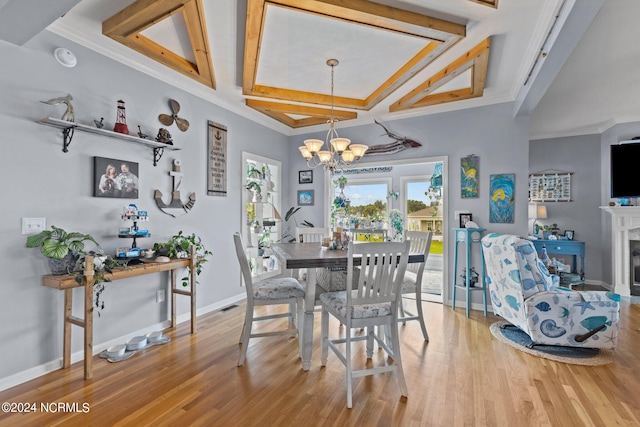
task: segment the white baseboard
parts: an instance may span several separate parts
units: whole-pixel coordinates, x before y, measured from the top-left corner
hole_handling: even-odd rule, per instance
[[[31,380],[48,373],[62,368],[62,357],[56,359],[12,375],[0,379],[0,391],[3,391]],[[162,322],[154,324],[137,331],[134,331],[122,336],[93,346],[93,355],[98,354],[108,347],[126,342],[129,339],[134,336],[143,335],[151,331],[163,330],[169,327],[170,319]],[[246,298],[246,293],[245,292],[235,296],[195,310],[197,317],[215,311],[242,300]],[[82,350],[71,354],[71,364],[83,360],[84,354]],[[177,316],[176,320],[177,324],[190,321],[190,313],[186,312]]]

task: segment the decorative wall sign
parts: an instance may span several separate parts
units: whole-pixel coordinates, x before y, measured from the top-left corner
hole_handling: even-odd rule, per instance
[[[553,171],[543,171],[529,175],[529,202],[567,202],[572,201],[571,196],[571,172]]]
[[[181,173],[181,165],[180,160],[174,158],[172,170],[168,174],[173,177],[173,188],[171,202],[167,205],[162,199],[163,195],[160,191],[156,189],[154,195],[154,199],[160,210],[169,215],[175,217],[181,216],[189,212],[195,204],[196,196],[193,192],[188,195],[188,201],[183,203],[180,199],[180,193],[179,189],[183,173]]]
[[[479,198],[478,168],[479,164],[479,157],[473,154],[466,157],[461,158],[461,198]]]
[[[515,174],[496,174],[490,176],[490,188],[489,217],[490,223],[514,223],[515,189]]]
[[[113,158],[94,157],[94,164],[93,197],[121,198],[126,198],[137,199],[139,186],[138,175],[139,172],[138,163],[125,160],[111,159]]]
[[[336,168],[333,173],[335,175],[349,175],[354,174],[371,173],[390,172],[394,168],[390,166],[381,166],[377,167],[367,167],[357,168],[345,169],[341,170]]]
[[[227,193],[227,170],[226,166],[227,162],[227,127],[208,120],[208,158],[207,169],[208,173],[207,182],[207,194],[209,195],[226,197]]]

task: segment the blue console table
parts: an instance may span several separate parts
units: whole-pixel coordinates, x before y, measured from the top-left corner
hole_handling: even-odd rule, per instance
[[[569,255],[573,257],[574,265],[577,273],[579,273],[582,280],[584,281],[585,275],[584,266],[585,268],[585,243],[581,241],[569,240],[551,240],[540,239],[536,240],[531,240],[535,247],[536,251],[540,254],[542,250],[543,244],[546,248],[548,254],[563,255]],[[580,266],[580,270],[578,270],[577,257],[580,257],[581,264]]]
[[[455,242],[453,272],[452,299],[452,307],[455,311],[456,297],[456,289],[461,288],[465,290],[466,298],[466,316],[469,317],[471,301],[471,291],[482,291],[485,317],[487,314],[486,287],[484,256],[480,247],[480,252],[482,260],[478,286],[471,287],[471,277],[470,270],[472,265],[471,260],[471,250],[472,244],[477,243],[479,244],[483,234],[486,229],[480,228],[453,228]],[[460,243],[464,243],[466,247],[465,283],[459,285],[457,282],[458,273],[457,268],[458,264],[459,246]]]

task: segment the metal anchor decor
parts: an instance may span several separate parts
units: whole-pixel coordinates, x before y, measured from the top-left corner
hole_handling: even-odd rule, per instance
[[[162,199],[163,195],[157,188],[154,193],[154,199],[160,210],[169,215],[177,218],[189,212],[194,206],[196,199],[196,194],[192,192],[188,196],[188,200],[185,204],[181,201],[179,188],[181,183],[182,177],[184,174],[180,172],[180,160],[174,158],[172,170],[168,173],[173,177],[173,188],[171,202],[167,205]]]

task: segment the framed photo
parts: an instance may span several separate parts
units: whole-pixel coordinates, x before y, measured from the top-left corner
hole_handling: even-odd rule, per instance
[[[472,214],[470,213],[461,213],[459,214],[460,228],[465,228],[466,223],[470,221],[472,221]]]
[[[297,192],[298,206],[313,206],[314,204],[314,190],[298,190]]]
[[[311,170],[307,170],[303,171],[299,171],[299,184],[303,184],[312,183],[313,181],[313,171]]]
[[[94,157],[93,184],[93,196],[96,197],[137,199],[139,188],[139,165],[135,162],[110,158]]]
[[[567,239],[568,240],[574,240],[574,230],[565,230],[565,236]]]

